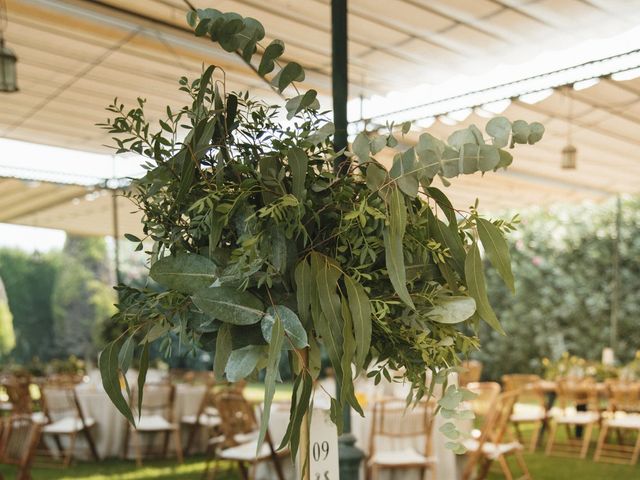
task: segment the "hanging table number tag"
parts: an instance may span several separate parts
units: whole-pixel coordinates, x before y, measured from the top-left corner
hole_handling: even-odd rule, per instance
[[[310,430],[309,460],[310,464],[310,480],[339,480],[338,443],[337,429],[335,425],[331,420],[329,411],[324,409],[314,409],[312,415]]]

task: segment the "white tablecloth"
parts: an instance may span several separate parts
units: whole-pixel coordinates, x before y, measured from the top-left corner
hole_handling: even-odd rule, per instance
[[[365,418],[355,412],[351,412],[352,426],[352,433],[357,441],[356,446],[368,455],[372,423],[372,409],[376,398],[392,396],[402,400],[406,397],[407,387],[399,384],[388,384],[382,383],[374,387],[372,382],[356,382],[356,394],[362,398],[367,398],[364,406]],[[438,429],[448,421],[438,414],[434,422],[432,442],[433,454],[437,458],[436,473],[436,480],[454,480],[460,477],[464,457],[458,456],[444,446],[449,441]],[[285,433],[289,417],[289,409],[283,405],[273,407],[270,420],[270,432],[276,447]],[[387,449],[396,450],[408,446],[412,446],[421,452],[423,445],[411,445],[417,439],[379,439],[377,443],[378,451]],[[402,470],[394,472],[382,472],[381,477],[385,479],[422,480],[418,471]],[[266,480],[274,478],[269,470],[261,469],[258,476],[258,480]],[[326,403],[321,390],[316,390],[316,405]],[[327,392],[333,396],[335,390],[330,381],[322,385]],[[468,422],[457,422],[459,430],[470,430],[471,426]],[[414,421],[408,413],[404,418],[400,420],[399,431],[402,431],[402,423]],[[288,478],[295,478],[290,463],[287,469]],[[361,478],[364,478],[364,468],[361,468]],[[404,440],[408,445],[401,444]]]
[[[92,433],[100,458],[117,457],[122,455],[127,422],[114,406],[108,396],[100,386],[82,384],[76,387],[77,396],[84,415],[95,420],[96,424],[92,429]],[[200,406],[205,390],[205,385],[199,385],[177,384],[176,389],[176,396],[174,406],[174,421],[179,422],[184,415],[196,415]],[[188,432],[183,431],[183,442]]]

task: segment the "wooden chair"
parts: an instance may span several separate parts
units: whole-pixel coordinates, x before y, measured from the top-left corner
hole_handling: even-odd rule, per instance
[[[22,415],[13,415],[2,420],[0,431],[0,463],[13,465],[17,466],[17,480],[31,480],[31,466],[36,449],[40,439],[41,431],[41,425],[35,422],[30,415],[20,414]],[[0,480],[4,479],[0,472]]]
[[[594,458],[597,462],[602,461],[612,463],[636,464],[640,455],[640,407],[640,383],[627,383],[619,382],[609,384],[609,408],[608,415],[603,419]],[[630,445],[625,443],[624,433],[635,433],[636,437],[634,443]],[[611,429],[617,432],[617,443],[611,443],[607,441]]]
[[[463,387],[470,383],[475,382],[479,382],[480,380],[483,366],[482,363],[476,360],[468,360],[461,363],[461,369],[458,375],[458,382],[461,387]]]
[[[255,469],[258,464],[266,462],[271,462],[275,470],[276,477],[280,480],[285,479],[280,458],[289,454],[287,449],[276,451],[268,429],[263,446],[256,456],[258,432],[259,427],[256,419],[254,407],[239,393],[233,389],[225,389],[215,395],[215,403],[221,419],[222,436],[211,438],[212,449],[208,457],[203,477],[214,478],[218,465],[216,461],[213,471],[209,470],[211,459],[225,460],[236,465],[243,479],[247,480],[255,478]]]
[[[556,402],[558,406],[551,409],[550,416],[552,420],[545,452],[546,455],[551,455],[555,446],[559,450],[555,454],[567,456],[578,455],[582,459],[586,458],[594,425],[598,424],[600,420],[598,401],[598,394],[595,382],[591,380],[579,380],[565,379],[559,381]],[[557,430],[560,425],[564,425],[566,430],[567,438],[566,442],[556,443]],[[572,427],[579,428],[582,435],[581,439],[573,433]],[[584,406],[586,410],[579,408]]]
[[[25,376],[7,375],[2,377],[0,381],[7,395],[9,403],[11,407],[11,413],[15,415],[30,414],[33,412],[33,403],[30,392],[31,378],[30,376]]]
[[[377,480],[381,470],[396,470],[419,469],[421,478],[426,478],[427,471],[431,473],[431,478],[435,478],[436,459],[432,454],[432,431],[435,406],[434,402],[422,401],[412,407],[407,407],[405,402],[395,399],[387,399],[375,402],[373,412],[369,456],[367,460],[368,480]],[[378,444],[379,440],[391,442],[396,446],[392,449],[379,448]]]
[[[63,457],[63,462],[65,467],[69,466],[73,457],[77,437],[80,433],[85,437],[94,460],[99,461],[99,456],[90,430],[95,424],[95,420],[84,415],[73,386],[54,384],[45,384],[41,388],[43,411],[47,422],[42,429],[42,433],[53,437],[59,452]],[[66,450],[62,447],[61,437],[69,438],[69,444]]]
[[[143,392],[142,404],[139,419],[137,417],[137,412],[133,411],[136,419],[136,428],[128,424],[125,434],[123,453],[124,458],[128,457],[130,439],[132,435],[134,442],[137,466],[142,466],[142,447],[141,442],[143,434],[149,436],[146,451],[147,456],[152,453],[154,434],[164,434],[162,449],[162,458],[167,456],[170,439],[172,435],[177,459],[179,463],[183,463],[183,455],[182,451],[180,425],[174,421],[175,386],[170,383],[165,383],[145,384]],[[131,396],[131,410],[137,409],[138,401],[138,390],[134,389]]]
[[[189,434],[185,451],[185,455],[189,454],[199,432],[204,429],[209,433],[208,437],[211,438],[220,427],[222,422],[219,415],[216,405],[215,393],[212,385],[208,384],[204,386],[202,399],[196,414],[184,415],[181,419],[181,424],[185,426],[189,429]]]
[[[511,416],[510,421],[513,426],[519,441],[524,444],[524,440],[520,426],[527,425],[532,426],[532,432],[529,447],[529,452],[534,452],[540,438],[540,434],[547,422],[547,415],[545,397],[544,393],[540,387],[541,378],[537,375],[525,374],[511,374],[502,376],[502,382],[505,391],[520,390],[520,395]]]
[[[514,456],[522,472],[521,480],[530,480],[531,477],[522,453],[523,447],[518,441],[505,442],[505,436],[512,411],[520,391],[512,391],[499,394],[486,418],[479,438],[464,440],[463,445],[468,449],[468,459],[462,474],[462,480],[469,480],[473,478],[480,480],[486,479],[492,462],[497,461],[505,478],[509,480],[515,478],[506,459],[510,456]]]
[[[485,418],[492,409],[495,401],[501,391],[501,386],[496,382],[470,382],[465,387],[476,395],[476,397],[470,401],[471,407],[477,418]]]

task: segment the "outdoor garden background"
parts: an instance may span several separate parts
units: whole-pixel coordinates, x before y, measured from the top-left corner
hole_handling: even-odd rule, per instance
[[[611,312],[614,285],[612,263],[616,241],[616,199],[602,204],[558,205],[550,209],[531,209],[520,212],[518,229],[510,235],[511,251],[517,293],[513,296],[490,268],[488,292],[508,336],[504,337],[484,326],[481,331],[482,349],[475,355],[483,364],[483,379],[498,380],[502,374],[521,372],[545,374],[544,358],[557,361],[566,352],[584,359],[599,361],[602,349],[610,344]],[[82,368],[83,361],[95,362],[97,353],[121,332],[109,319],[115,310],[116,295],[112,287],[114,280],[112,249],[105,239],[68,236],[63,249],[40,253],[11,248],[0,248],[0,273],[7,293],[0,306],[0,361],[17,369],[31,369],[33,374],[52,373]],[[633,360],[640,337],[637,321],[640,308],[640,199],[627,197],[621,200],[621,228],[619,242],[620,267],[618,329],[616,352],[618,365],[625,365]],[[193,352],[181,347],[176,337],[173,357],[161,360],[169,367],[209,368],[213,352]],[[122,277],[128,283],[143,282],[145,267],[142,257],[133,251],[133,245],[123,240]],[[505,218],[511,218],[511,212],[501,212]]]

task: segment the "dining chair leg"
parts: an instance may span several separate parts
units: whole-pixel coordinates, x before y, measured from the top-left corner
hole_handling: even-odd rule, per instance
[[[480,463],[480,466],[478,470],[478,474],[476,478],[478,480],[482,480],[486,479],[487,476],[491,465],[492,464],[492,460],[485,458],[483,458]]]
[[[75,444],[77,433],[78,432],[75,432],[71,434],[70,433],[69,444],[68,448],[65,453],[64,463],[64,467],[67,468],[71,464],[71,460],[72,460],[75,448]]]
[[[539,439],[542,426],[542,422],[537,422],[535,425],[530,443],[529,450],[530,453],[534,453],[536,449]]]
[[[516,433],[516,436],[518,440],[521,444],[524,444],[522,433],[518,422],[513,422],[513,426]]]
[[[608,432],[608,427],[607,423],[604,423],[601,428],[596,448],[594,455],[594,461],[598,462],[600,460]]]
[[[378,467],[376,464],[372,464],[370,469],[371,475],[370,480],[378,480]]]
[[[583,433],[583,439],[582,446],[580,454],[580,459],[585,459],[587,455],[593,428],[593,423],[589,423],[586,428],[586,429]]]
[[[200,426],[199,423],[195,423],[195,424],[191,426],[188,437],[186,446],[183,452],[187,455],[189,455],[193,446],[197,434],[200,430]]]
[[[549,430],[548,438],[546,447],[545,451],[545,455],[549,455],[552,451],[555,440],[556,433],[557,427],[557,423],[553,422]]]
[[[504,476],[506,480],[513,480],[513,476],[511,472],[508,464],[504,456],[500,455],[497,459],[502,471]]]
[[[181,433],[179,428],[175,428],[173,431],[175,447],[176,451],[176,456],[178,460],[179,463],[183,463],[184,459],[183,456],[183,452],[181,442]]]
[[[525,461],[524,456],[521,451],[516,451],[515,454],[516,460],[520,468],[523,473],[525,478],[529,480],[531,479],[531,475],[529,471]]]
[[[246,467],[242,461],[239,461],[238,463],[238,467],[241,473],[243,480],[249,480],[247,468]]]
[[[168,430],[167,429],[164,433],[163,443],[162,450],[162,457],[166,459],[167,458],[169,442],[170,436],[172,432]]]
[[[58,456],[63,457],[65,453],[65,451],[62,445],[60,435],[55,434],[53,435],[54,441],[54,442],[58,451]]]
[[[638,461],[638,459],[640,455],[640,430],[636,430],[637,436],[635,446],[631,457],[630,462],[631,465],[635,465]]]
[[[128,456],[129,451],[130,433],[130,429],[128,424],[126,427],[123,446],[122,455],[123,459],[126,460]]]
[[[100,458],[93,438],[89,429],[90,428],[84,428],[82,431],[86,439],[90,449],[92,455],[95,461],[100,461]]]
[[[134,444],[136,459],[136,466],[138,467],[142,467],[142,453],[141,436],[138,432],[134,430],[132,433]]]

